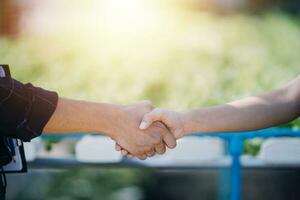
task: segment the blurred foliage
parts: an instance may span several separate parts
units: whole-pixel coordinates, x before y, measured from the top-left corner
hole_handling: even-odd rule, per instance
[[[249,140],[248,140],[244,142],[244,153],[252,156],[256,156],[259,153],[261,145],[262,145],[263,141],[263,139],[257,138]]]
[[[276,88],[297,76],[300,72],[300,61],[299,57],[300,47],[300,19],[296,16],[291,16],[278,12],[269,12],[261,15],[239,14],[223,16],[204,12],[194,12],[169,8],[169,12],[165,14],[156,8],[155,12],[157,16],[145,26],[138,21],[131,25],[125,25],[129,30],[123,30],[120,24],[105,25],[105,20],[100,17],[91,23],[80,18],[86,13],[86,20],[91,18],[87,13],[89,6],[80,7],[81,3],[76,1],[74,10],[80,13],[73,21],[68,18],[56,23],[52,28],[60,31],[40,34],[29,34],[25,32],[22,36],[14,40],[0,37],[0,61],[11,65],[13,75],[18,79],[25,82],[29,81],[39,86],[53,90],[58,91],[61,96],[98,101],[105,101],[124,104],[146,99],[152,100],[156,105],[179,110],[220,104],[249,95]],[[298,120],[283,126],[288,127],[299,127],[300,121]],[[48,146],[51,150],[51,140]],[[144,12],[154,11],[150,9]],[[76,26],[80,22],[80,27]],[[99,25],[95,26],[96,21]]]
[[[51,176],[41,176],[40,178],[36,177],[37,178],[32,177],[33,181],[19,192],[16,199],[30,200],[35,199],[43,199],[47,196],[47,200],[96,200],[100,199],[111,200],[126,199],[137,200],[142,197],[143,194],[141,190],[138,186],[145,184],[155,184],[155,179],[151,177],[152,172],[148,170],[134,169],[103,168],[104,169],[75,169],[64,171],[51,172]]]
[[[0,61],[11,65],[13,75],[18,79],[25,82],[29,81],[44,88],[58,91],[61,96],[98,101],[106,101],[125,104],[144,99],[150,99],[157,105],[179,110],[219,104],[249,95],[276,88],[297,76],[300,71],[299,53],[300,49],[300,26],[297,18],[278,13],[270,13],[259,16],[245,15],[221,16],[205,13],[192,13],[176,16],[177,20],[167,28],[158,27],[146,34],[142,32],[131,35],[122,36],[110,35],[97,29],[90,33],[86,29],[70,33],[66,30],[62,30],[59,34],[54,34],[29,36],[25,34],[17,40],[0,39]]]
[[[45,150],[47,151],[51,151],[53,147],[53,144],[59,143],[62,139],[60,138],[44,138],[43,141],[45,144]]]

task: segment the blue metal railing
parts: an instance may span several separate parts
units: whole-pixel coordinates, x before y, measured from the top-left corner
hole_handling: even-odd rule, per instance
[[[244,140],[249,139],[260,137],[260,138],[279,137],[300,137],[300,130],[295,130],[287,128],[270,128],[272,129],[267,129],[256,131],[245,132],[235,133],[228,133],[206,134],[196,134],[196,136],[201,137],[209,136],[210,137],[218,137],[228,141],[229,145],[229,153],[232,158],[230,180],[230,190],[231,200],[241,200],[241,186],[242,182],[241,175],[242,165],[241,167],[240,157],[243,151],[243,144]]]
[[[221,138],[228,142],[229,146],[228,147],[229,153],[232,158],[232,162],[230,168],[230,200],[241,200],[241,186],[242,182],[241,173],[242,168],[240,160],[240,156],[242,155],[243,149],[243,143],[246,139],[250,139],[260,137],[258,138],[281,137],[300,137],[300,130],[295,130],[287,128],[272,128],[270,129],[266,129],[257,131],[241,132],[224,133],[206,134],[198,133],[200,134],[194,134],[194,136],[199,137],[216,137]],[[81,137],[87,134],[66,134],[64,135],[43,135],[42,138],[52,138],[73,137]]]

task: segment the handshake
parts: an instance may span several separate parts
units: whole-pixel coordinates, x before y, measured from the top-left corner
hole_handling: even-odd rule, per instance
[[[161,109],[156,108],[148,101],[143,101],[138,103],[125,106],[107,103],[98,103],[61,98],[60,97],[55,111],[51,118],[43,129],[43,133],[52,134],[77,133],[89,133],[96,134],[101,133],[110,137],[116,142],[116,150],[121,152],[124,156],[134,156],[142,160],[155,155],[156,154],[164,154],[167,148],[176,148],[176,139],[181,138],[184,133],[184,120],[181,114]]]
[[[142,160],[155,155],[156,154],[164,154],[167,147],[172,149],[176,147],[176,140],[182,137],[184,133],[184,126],[183,117],[178,113],[162,109],[156,108],[148,101],[144,101],[138,103],[122,107],[122,116],[116,117],[117,122],[122,128],[112,138],[116,143],[116,150],[121,151],[122,155],[130,157],[134,156]]]
[[[143,160],[156,154],[164,154],[167,148],[176,148],[176,140],[188,134],[196,133],[237,132],[261,129],[279,125],[293,120],[300,116],[300,76],[280,89],[254,96],[249,97],[221,105],[191,110],[183,112],[176,112],[164,109],[154,108],[150,102],[146,101],[126,106],[122,106],[111,104],[79,101],[60,98],[56,110],[44,129],[44,133],[78,133],[82,132],[89,133],[102,133],[112,138],[116,143],[116,150],[127,156],[135,156]]]

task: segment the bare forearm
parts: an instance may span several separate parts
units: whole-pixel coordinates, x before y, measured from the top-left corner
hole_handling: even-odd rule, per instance
[[[115,132],[114,121],[118,115],[119,106],[111,104],[97,103],[82,101],[72,100],[60,98],[56,109],[53,115],[49,121],[44,129],[43,133],[54,133],[58,134],[63,133],[101,133],[106,134],[111,136]]]
[[[288,122],[296,118],[300,115],[300,76],[299,77],[290,82],[284,87],[278,90],[232,102],[224,105],[211,107],[183,112],[182,113],[160,108],[155,109],[149,113],[145,114],[139,127],[144,130],[148,128],[153,122],[158,121],[162,122],[170,129],[174,136],[178,139],[192,133],[205,133],[228,132],[232,132],[247,131],[265,128]]]
[[[185,121],[185,133],[206,132],[204,133],[223,132],[233,132],[254,130],[266,128],[288,122],[298,117],[300,109],[299,107],[299,103],[297,103],[295,94],[292,94],[285,88],[279,90],[261,95],[247,98],[229,103],[224,105],[190,111],[183,114]]]

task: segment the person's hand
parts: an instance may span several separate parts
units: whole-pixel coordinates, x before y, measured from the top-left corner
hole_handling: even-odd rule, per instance
[[[144,130],[146,134],[154,135],[155,136],[153,137],[160,138],[160,142],[162,139],[163,141],[159,143],[154,146],[154,151],[151,151],[149,152],[145,155],[143,155],[143,159],[145,159],[147,157],[151,157],[155,155],[156,154],[162,155],[163,154],[166,152],[166,146],[167,146],[171,149],[175,148],[176,146],[176,140],[174,136],[170,132],[165,125],[160,122],[154,122],[151,127],[145,130]],[[121,151],[122,155],[125,156],[130,157],[134,157],[134,155],[133,155],[126,150],[117,143],[116,143],[115,147],[116,151]]]
[[[166,127],[160,123],[155,123],[151,128],[147,130],[143,130],[139,129],[139,125],[143,116],[147,113],[152,111],[153,107],[151,103],[147,101],[135,104],[127,106],[122,107],[118,117],[115,123],[118,124],[115,132],[117,133],[113,137],[117,144],[124,149],[123,154],[127,153],[131,155],[136,156],[140,159],[144,160],[148,157],[153,156],[156,152],[160,154],[164,153],[166,149],[165,144],[170,148],[174,148],[176,145],[176,140]]]
[[[145,114],[139,127],[142,130],[147,130],[153,123],[157,122],[161,122],[166,125],[175,137],[177,139],[178,139],[184,136],[185,131],[184,130],[184,119],[183,114],[169,110],[165,109],[157,108],[150,112],[146,114]]]
[[[161,123],[166,126],[169,129],[176,139],[178,139],[184,136],[184,125],[183,114],[168,110],[164,109],[157,108],[146,114],[143,117],[143,118],[139,127],[141,130],[150,131],[159,123],[162,125]],[[121,151],[122,155],[131,157],[133,156],[119,145],[117,143],[115,147],[117,151]]]

